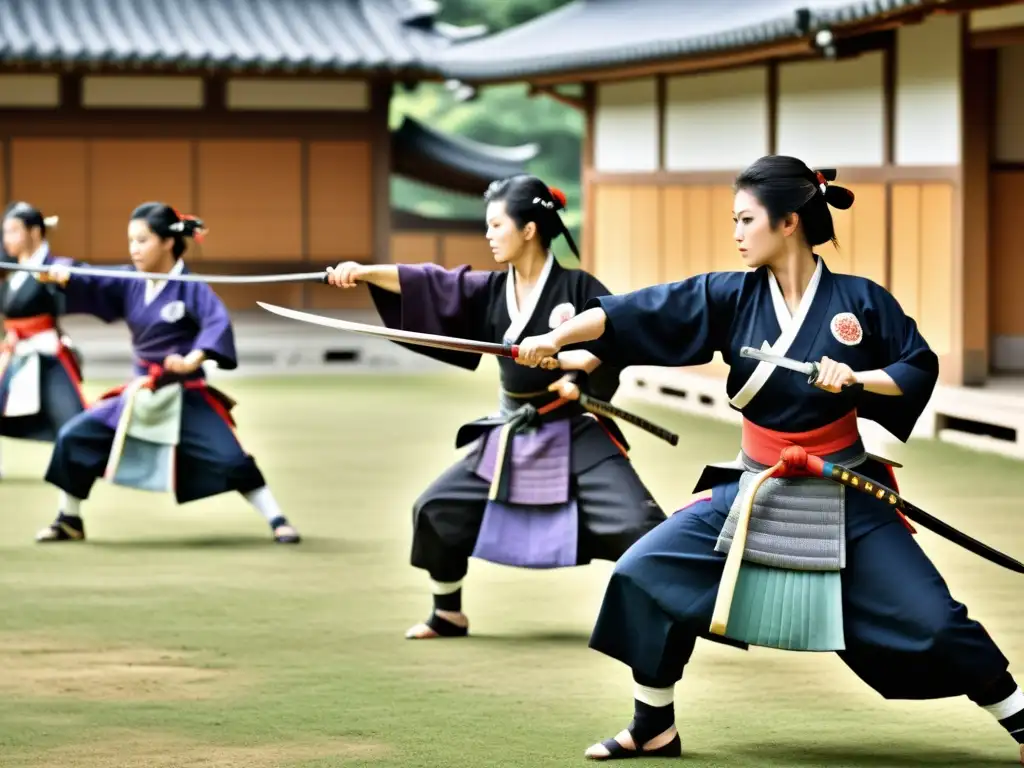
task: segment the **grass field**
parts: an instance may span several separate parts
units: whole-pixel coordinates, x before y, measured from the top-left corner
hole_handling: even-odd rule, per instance
[[[47,447],[4,441],[5,477],[0,486],[0,763],[7,768],[367,766],[557,766],[583,763],[582,750],[626,726],[632,711],[629,671],[586,647],[611,564],[547,573],[520,572],[473,561],[463,595],[474,637],[459,640],[407,642],[402,633],[430,610],[425,575],[408,566],[411,501],[452,459],[455,426],[493,408],[493,376],[412,377],[361,377],[232,381],[224,387],[239,400],[240,434],[306,541],[297,547],[274,546],[263,520],[236,495],[175,507],[171,499],[98,484],[83,513],[91,541],[84,544],[36,546],[33,536],[55,513],[56,492],[40,480],[48,456]],[[676,696],[687,766],[1008,766],[1016,764],[1015,746],[992,718],[964,699],[920,703],[884,701],[864,686],[833,655],[800,655],[757,649],[747,653],[701,643]],[[912,443],[891,456],[908,466],[898,474],[907,497],[1003,550],[1024,558],[1021,464],[934,443]],[[641,474],[667,510],[684,503],[703,463],[736,455],[737,429],[643,406],[637,409],[682,433],[677,449],[626,427]],[[1019,578],[922,531],[918,539],[943,569],[956,596],[967,602],[1012,659],[1024,659],[1024,625]]]

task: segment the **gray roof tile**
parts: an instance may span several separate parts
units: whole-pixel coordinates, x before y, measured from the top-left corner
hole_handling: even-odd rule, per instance
[[[465,80],[511,79],[720,52],[750,46],[806,37],[808,28],[867,20],[895,11],[943,5],[941,0],[733,0],[577,0],[554,11],[500,33],[454,46],[436,54],[437,66],[445,76]]]
[[[314,69],[341,72],[407,70],[433,71],[430,63],[437,54],[461,40],[483,35],[484,28],[457,28],[434,21],[440,5],[433,0],[0,0],[0,63],[24,62],[53,64],[241,68],[268,70]]]

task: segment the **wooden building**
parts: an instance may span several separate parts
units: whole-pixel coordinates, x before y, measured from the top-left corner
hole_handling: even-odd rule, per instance
[[[160,0],[5,0],[0,6],[0,199],[26,199],[61,220],[51,239],[54,251],[100,264],[127,260],[126,219],[136,204],[156,198],[205,219],[211,235],[186,254],[192,268],[204,272],[307,271],[348,258],[368,262],[432,260],[447,264],[491,262],[481,219],[470,222],[428,219],[392,209],[388,179],[394,172],[443,188],[480,195],[494,176],[520,172],[537,147],[491,147],[440,134],[411,120],[389,132],[389,102],[393,87],[432,77],[431,58],[448,47],[483,33],[483,28],[457,28],[437,21],[438,4],[432,0],[191,0],[177,4]],[[293,306],[332,308],[365,302],[366,293],[319,290],[314,285],[260,285],[257,297]],[[247,286],[221,286],[218,291],[232,308],[251,308],[257,295]]]
[[[1024,275],[1015,229],[1024,212],[1024,2],[969,0],[885,0],[869,3],[840,0],[746,0],[704,5],[663,0],[579,0],[515,29],[455,47],[440,55],[444,74],[475,85],[526,80],[539,93],[582,83],[587,124],[583,162],[585,263],[617,292],[706,271],[742,268],[731,237],[732,180],[740,169],[764,153],[797,155],[813,167],[833,167],[858,198],[850,212],[834,212],[841,250],[820,249],[833,270],[865,275],[888,287],[918,323],[941,359],[941,382],[959,388],[948,419],[986,420],[963,387],[989,383],[990,395],[1006,374],[1024,374],[1024,304],[1018,296]],[[686,394],[698,409],[727,410],[720,393],[724,366],[719,362],[662,379],[661,390]],[[1024,408],[1018,400],[1014,414],[997,417],[1012,421],[1013,439],[1024,453]]]

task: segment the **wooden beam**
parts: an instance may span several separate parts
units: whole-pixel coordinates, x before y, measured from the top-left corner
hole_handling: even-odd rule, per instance
[[[604,172],[589,170],[584,168],[585,182],[606,185],[695,186],[732,185],[741,169],[714,171],[661,171],[646,173],[616,172]],[[961,175],[959,166],[902,166],[888,165],[884,166],[839,168],[839,178],[836,183],[854,183],[930,182],[941,181],[958,183]]]
[[[584,99],[574,97],[560,93],[550,86],[539,86],[531,83],[528,90],[528,96],[533,97],[540,95],[545,95],[565,105],[585,113],[586,107]]]
[[[970,33],[970,49],[994,49],[1024,44],[1024,25],[986,30],[974,31]]]

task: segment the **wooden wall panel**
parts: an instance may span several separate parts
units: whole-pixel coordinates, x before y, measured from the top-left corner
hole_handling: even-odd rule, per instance
[[[711,244],[720,238],[716,236],[718,228],[714,224],[712,193],[712,187],[686,187],[685,192],[685,206],[684,218],[686,229],[686,244],[685,277],[712,271],[715,263],[715,250]],[[731,236],[731,220],[726,214],[724,224],[725,232],[721,236]]]
[[[622,293],[628,291],[631,285],[630,260],[630,246],[631,189],[627,186],[595,185],[593,191],[595,196],[594,273],[612,293]]]
[[[127,236],[128,219],[134,208],[147,201],[164,202],[184,214],[204,215],[193,209],[192,144],[184,140],[111,140],[92,140],[89,145],[89,170],[87,186],[90,208],[88,259],[97,263],[127,263],[129,258]],[[188,239],[186,257],[191,263],[200,260],[202,245]]]
[[[919,315],[917,319],[934,351],[941,356],[947,354],[953,350],[954,319],[953,303],[953,260],[954,256],[953,229],[955,199],[953,187],[947,184],[922,184],[921,189],[921,209],[924,214],[921,223],[921,290]]]
[[[745,266],[738,251],[736,242],[733,236],[734,229],[731,217],[734,205],[734,192],[730,186],[712,186],[710,198],[711,205],[708,218],[708,222],[712,259],[708,271],[727,271],[744,270]]]
[[[816,247],[815,251],[824,258],[832,272],[857,275],[871,279],[883,286],[887,283],[886,228],[887,224],[885,184],[871,184],[847,185],[856,197],[853,207],[845,211],[830,208],[839,244],[838,252],[830,242]]]
[[[319,142],[315,141],[308,144],[308,215],[309,255],[315,261],[372,260],[374,233],[373,201],[372,148],[370,143],[357,141]]]
[[[891,266],[892,284],[889,289],[901,305],[905,313],[916,318],[920,315],[921,251],[921,203],[919,186],[914,184],[897,184],[892,186],[892,230],[891,239],[893,256]]]
[[[662,187],[660,197],[661,253],[659,263],[660,282],[672,282],[686,277],[686,266],[688,254],[686,238],[687,233],[686,220],[686,187]]]
[[[1024,217],[1024,171],[997,171],[991,175],[990,216],[990,312],[991,332],[992,336],[1024,336],[1024,301],[1021,297],[1021,290],[1024,285],[1024,260],[1020,252],[1020,223]]]
[[[88,169],[88,142],[80,139],[34,139],[16,138],[11,141],[10,200],[26,200],[40,209],[44,216],[56,215],[61,218],[58,227],[48,233],[52,252],[81,259],[89,259],[88,190],[87,179]]]
[[[494,259],[486,238],[481,234],[464,234],[451,233],[442,236],[441,246],[442,256],[442,266],[451,269],[468,264],[474,270],[492,271],[505,269],[504,265],[499,265]]]
[[[393,232],[390,238],[391,263],[424,263],[429,262],[440,263],[442,258],[441,244],[440,242],[441,234],[436,232]]]
[[[301,142],[297,140],[205,140],[198,142],[199,190],[196,213],[206,220],[211,232],[204,244],[204,255],[210,259],[244,261],[291,261],[301,256],[303,241],[301,170]]]
[[[953,187],[945,183],[897,184],[892,187],[892,292],[907,314],[916,320],[923,335],[937,355],[948,355],[952,351],[955,329],[952,309],[953,287],[954,230],[953,225],[955,200]]]
[[[256,285],[242,285],[220,284],[212,286],[217,294],[225,304],[230,311],[251,311],[262,312],[255,302],[260,301],[288,307],[302,307],[303,290],[304,285],[295,283],[275,283]],[[314,290],[329,290],[328,286],[314,286]]]
[[[0,200],[4,201],[5,205],[12,201],[7,189],[7,175],[6,159],[7,155],[6,150],[8,142],[0,140]]]
[[[662,282],[662,210],[659,188],[654,186],[637,186],[632,188],[630,196],[631,215],[629,221],[629,248],[621,257],[628,260],[630,269],[629,289],[634,290]]]

